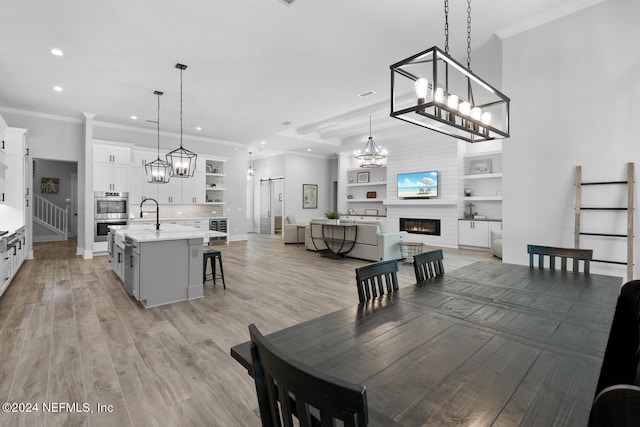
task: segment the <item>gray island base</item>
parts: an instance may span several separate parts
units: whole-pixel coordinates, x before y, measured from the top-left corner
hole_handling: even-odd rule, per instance
[[[203,243],[211,237],[224,237],[225,233],[172,224],[164,224],[158,233],[153,226],[124,226],[112,227],[109,239],[111,266],[121,279],[127,292],[146,308],[204,297],[204,289],[202,271]]]

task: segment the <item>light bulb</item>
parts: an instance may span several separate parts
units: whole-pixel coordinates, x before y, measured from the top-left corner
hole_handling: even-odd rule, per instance
[[[491,122],[492,116],[490,112],[483,112],[481,116],[481,122],[486,125],[489,125]]]
[[[468,116],[470,113],[470,111],[471,107],[469,102],[465,101],[464,101],[460,103],[459,110],[461,114]]]
[[[435,92],[434,97],[434,101],[440,103],[442,103],[444,100],[444,94],[443,89],[438,87]]]
[[[448,96],[447,103],[448,107],[455,110],[458,109],[458,96],[453,94]]]
[[[426,101],[427,93],[429,85],[428,80],[423,78],[419,78],[419,79],[415,81],[414,87],[416,95],[418,102],[418,104],[422,104]]]
[[[482,111],[481,110],[479,107],[473,107],[470,112],[472,118],[476,120],[480,120],[481,118]]]

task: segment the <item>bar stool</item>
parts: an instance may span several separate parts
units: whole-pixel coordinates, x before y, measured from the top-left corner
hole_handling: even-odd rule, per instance
[[[226,283],[225,285],[224,275],[221,252],[217,250],[210,250],[203,252],[203,283],[206,283],[207,279],[207,275],[206,271],[207,267],[207,261],[210,260],[212,274],[212,278],[215,286],[216,276],[222,279],[224,289],[226,289]],[[217,258],[220,269],[220,275],[216,274],[216,260]]]

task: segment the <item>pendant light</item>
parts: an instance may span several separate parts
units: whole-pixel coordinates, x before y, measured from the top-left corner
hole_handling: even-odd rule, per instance
[[[509,138],[510,99],[471,71],[471,0],[467,0],[467,63],[466,67],[454,59],[449,54],[449,27],[448,23],[449,1],[444,0],[445,22],[445,51],[435,46],[390,66],[391,72],[391,116],[468,142],[478,142],[498,139]]]
[[[182,73],[188,66],[179,63],[174,67],[180,70],[180,147],[170,152],[166,155],[166,159],[171,165],[171,177],[185,178],[192,177],[195,171],[197,159],[197,155],[193,152],[184,148],[183,147],[183,98],[182,77]]]
[[[154,94],[157,95],[157,118],[156,122],[157,126],[157,159],[149,163],[145,163],[145,169],[148,182],[159,184],[168,183],[170,178],[171,165],[167,162],[160,159],[160,154],[159,150],[160,144],[160,97],[164,93],[159,91],[154,91]]]
[[[248,176],[250,177],[254,176],[256,170],[252,168],[252,152],[249,152],[249,161]]]
[[[369,137],[362,151],[360,150],[354,151],[354,157],[359,160],[359,166],[362,168],[377,168],[382,166],[384,160],[387,156],[387,150],[381,150],[374,141],[371,135],[371,115],[370,117],[370,127]]]

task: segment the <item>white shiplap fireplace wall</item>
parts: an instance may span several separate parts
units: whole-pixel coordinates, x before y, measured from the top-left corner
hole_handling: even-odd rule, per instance
[[[454,248],[458,246],[458,220],[462,215],[463,210],[462,193],[463,157],[466,144],[445,136],[434,140],[429,140],[425,137],[417,138],[405,141],[401,144],[394,144],[390,151],[387,167],[387,195],[386,199],[387,217],[387,230],[392,231],[399,231],[399,218],[424,218],[441,220],[441,236],[410,234],[409,241],[422,242],[429,245]],[[397,173],[429,171],[439,170],[439,198],[424,200],[405,200],[397,198]]]

